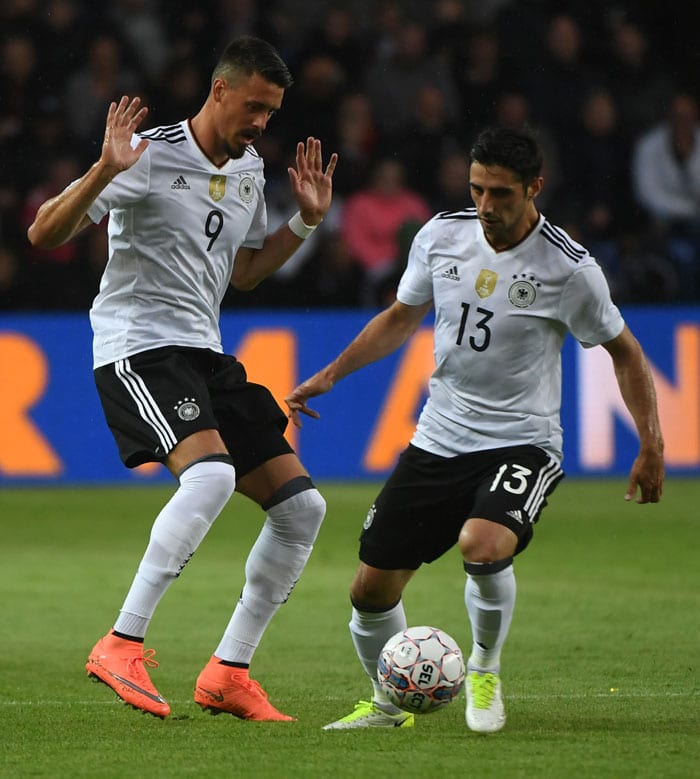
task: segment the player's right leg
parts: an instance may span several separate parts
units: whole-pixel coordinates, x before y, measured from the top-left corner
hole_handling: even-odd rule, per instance
[[[383,646],[390,637],[408,627],[401,600],[404,587],[422,563],[436,559],[453,545],[459,527],[446,515],[445,501],[450,492],[442,472],[445,461],[410,445],[402,454],[396,467],[378,495],[365,520],[360,538],[360,564],[351,586],[352,615],[349,626],[358,657],[372,685],[372,695],[369,701],[361,701],[352,712],[324,728],[330,730],[366,727],[411,727],[414,723],[414,715],[401,710],[392,704],[382,690],[377,680],[377,662]],[[435,516],[448,518],[443,522],[433,522]],[[430,519],[430,532],[426,532],[426,519]]]
[[[233,466],[219,454],[212,459],[203,459],[186,468],[180,476],[177,490],[155,520],[148,545],[111,633],[101,639],[93,649],[86,665],[88,674],[107,684],[127,703],[157,716],[167,716],[170,708],[150,680],[145,666],[156,667],[152,650],[143,651],[143,639],[156,607],[172,582],[178,577],[233,492],[235,482]]]
[[[372,695],[368,701],[360,701],[349,714],[325,726],[323,730],[332,730],[381,727],[396,728],[413,727],[415,715],[401,710],[392,703],[381,689],[376,676],[377,663],[382,647],[391,636],[408,626],[400,597],[404,587],[414,572],[413,570],[381,570],[361,562],[351,586],[352,614],[349,626],[354,646],[361,664],[371,683]]]
[[[114,690],[119,697],[133,707],[162,718],[166,717],[170,712],[170,706],[157,690],[149,677],[146,667],[157,667],[158,663],[154,659],[155,651],[151,649],[144,650],[142,641],[124,639],[111,631],[98,641],[90,653],[86,666],[87,674],[97,681],[101,681]]]
[[[200,379],[196,359],[190,364],[175,348],[150,352],[98,369],[95,376],[108,423],[115,435],[124,462],[128,467],[148,461],[163,461],[179,482],[178,488],[155,520],[147,547],[112,631],[96,643],[85,666],[88,674],[107,684],[127,703],[157,716],[167,716],[170,708],[150,680],[145,666],[155,667],[151,651],[143,652],[143,639],[157,605],[169,586],[178,577],[234,491],[235,471],[219,433],[207,399],[206,386]]]

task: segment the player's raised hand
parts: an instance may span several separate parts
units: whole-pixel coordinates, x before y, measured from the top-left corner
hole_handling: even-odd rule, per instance
[[[293,390],[285,399],[289,412],[288,416],[297,428],[302,428],[302,423],[298,414],[303,413],[312,418],[316,419],[320,419],[320,414],[316,411],[308,407],[307,403],[308,399],[318,396],[327,392],[333,387],[333,382],[325,376],[325,371],[321,370]]]
[[[133,149],[131,145],[131,138],[148,113],[148,108],[141,105],[140,98],[136,97],[130,100],[128,96],[123,96],[118,103],[112,102],[109,107],[102,149],[101,160],[105,165],[120,171],[126,170],[138,160],[148,145],[148,140],[142,139]]]
[[[288,171],[294,196],[297,202],[302,219],[306,225],[316,225],[321,221],[330,206],[332,197],[332,178],[338,158],[336,153],[331,154],[329,161],[324,171],[321,141],[312,137],[308,137],[305,145],[302,141],[297,144],[296,157],[296,167],[289,167]]]

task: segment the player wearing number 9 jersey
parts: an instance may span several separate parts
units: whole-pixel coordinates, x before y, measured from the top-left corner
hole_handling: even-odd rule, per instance
[[[313,137],[297,144],[295,165],[287,169],[298,212],[272,234],[266,234],[263,163],[252,144],[262,134],[293,79],[274,47],[258,38],[244,35],[227,46],[213,72],[209,94],[197,115],[181,123],[137,132],[148,111],[137,98],[123,97],[109,107],[101,156],[83,177],[41,207],[27,234],[32,244],[46,248],[61,244],[109,212],[109,257],[92,310],[95,379],[106,418],[126,467],[152,461],[164,463],[179,485],[154,522],[148,546],[112,629],[96,643],[85,664],[88,674],[111,687],[126,703],[163,718],[171,708],[154,686],[145,667],[156,665],[152,650],[143,651],[144,636],[160,599],[184,568],[235,489],[262,507],[267,518],[245,564],[246,582],[217,648],[197,678],[193,697],[202,708],[253,720],[292,720],[272,705],[258,683],[249,677],[249,664],[266,628],[278,608],[286,602],[309,557],[326,509],[324,500],[284,436],[288,419],[266,388],[248,381],[243,365],[223,351],[219,323],[220,303],[229,284],[248,291],[281,266],[322,220],[330,205],[336,154],[323,169],[321,143]]]
[[[641,492],[638,502],[656,502],[660,498],[664,474],[663,445],[650,371],[642,350],[613,303],[601,269],[585,249],[539,214],[534,202],[543,185],[541,152],[530,133],[490,128],[480,134],[471,150],[470,189],[475,208],[435,216],[416,234],[394,303],[375,317],[334,361],[296,388],[286,399],[296,425],[301,412],[317,418],[307,400],[328,391],[339,379],[400,347],[414,332],[430,308],[434,307],[434,371],[413,438],[369,511],[360,536],[359,567],[350,588],[353,609],[349,628],[360,660],[373,685],[373,697],[325,728],[409,727],[414,716],[393,706],[375,679],[377,660],[385,641],[408,626],[401,601],[403,589],[422,563],[433,561],[457,543],[467,572],[465,603],[472,631],[472,648],[468,663],[466,722],[476,732],[496,732],[506,723],[500,679],[500,654],[510,627],[515,601],[514,556],[526,548],[548,497],[562,476],[561,383],[560,351],[568,331],[585,347],[601,345],[612,355],[620,390],[639,432],[640,450],[631,470],[626,500]]]
[[[135,164],[115,177],[101,192],[86,212],[93,222],[99,222],[107,212],[110,254],[91,313],[95,368],[148,349],[176,345],[223,351],[219,329],[219,308],[232,276],[235,256],[239,248],[261,249],[266,233],[263,160],[250,145],[239,159],[228,159],[219,167],[200,148],[187,120],[172,126],[160,127],[132,136],[132,147],[145,138],[149,144]]]

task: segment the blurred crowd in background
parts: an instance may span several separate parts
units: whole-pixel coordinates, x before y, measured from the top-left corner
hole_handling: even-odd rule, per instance
[[[322,139],[325,155],[338,151],[334,205],[321,226],[286,266],[251,293],[229,292],[223,306],[314,307],[378,307],[391,301],[414,233],[433,213],[469,206],[468,151],[477,132],[487,124],[534,128],[545,153],[545,188],[538,202],[541,211],[589,249],[605,270],[618,304],[700,301],[700,50],[693,37],[692,3],[661,4],[617,0],[196,0],[1,0],[0,19],[0,310],[80,310],[89,308],[107,258],[105,224],[95,226],[69,244],[48,252],[32,249],[25,232],[41,203],[81,175],[99,156],[108,104],[122,95],[139,95],[151,110],[145,127],[173,123],[195,114],[208,93],[212,69],[225,45],[240,33],[258,34],[276,45],[296,80],[256,147],[264,158],[270,229],[287,220],[294,210],[286,169],[293,160],[296,143],[311,134]]]

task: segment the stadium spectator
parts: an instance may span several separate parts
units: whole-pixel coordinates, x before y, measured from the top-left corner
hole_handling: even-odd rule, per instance
[[[633,150],[632,173],[635,198],[651,220],[650,238],[653,244],[671,259],[680,278],[684,299],[696,299],[700,294],[700,125],[697,100],[689,93],[679,92],[672,97],[665,120],[639,137]]]
[[[663,106],[667,104],[674,90],[674,82],[660,52],[652,50],[647,32],[641,25],[628,16],[613,20],[609,44],[608,61],[606,67],[607,84],[613,95],[619,115],[620,130],[629,143],[663,119]]]
[[[467,8],[463,0],[437,0],[433,4],[432,18],[427,21],[430,49],[436,56],[454,69],[458,69],[460,64],[465,58],[465,46],[473,31],[473,27],[468,20]],[[486,25],[477,25],[479,29]]]
[[[427,29],[414,21],[404,21],[396,31],[395,45],[387,56],[383,56],[378,52],[365,70],[364,89],[370,98],[374,115],[381,131],[388,141],[405,130],[412,120],[414,95],[425,85],[432,85],[440,89],[450,112],[450,119],[456,118],[458,111],[458,94],[448,63],[432,56],[428,48]]]
[[[585,54],[585,30],[577,18],[565,11],[552,16],[548,23],[541,60],[529,71],[524,81],[524,86],[532,103],[533,113],[547,125],[557,137],[562,139],[562,146],[579,126],[582,107],[585,97],[593,87],[603,82],[600,74],[588,65]]]
[[[343,206],[340,221],[341,236],[348,250],[363,269],[366,280],[365,305],[378,305],[377,292],[384,280],[395,272],[399,255],[398,232],[404,223],[416,221],[424,222],[429,218],[430,212],[427,202],[421,195],[407,188],[404,183],[405,173],[402,164],[394,158],[382,158],[376,164],[372,173],[370,185],[348,197]]]
[[[167,36],[160,17],[150,0],[114,0],[112,10],[109,16],[121,38],[130,49],[139,54],[139,63],[148,83],[158,82],[168,62]]]
[[[26,276],[32,280],[31,288],[25,298],[29,306],[36,310],[49,310],[59,308],[88,308],[97,291],[97,285],[91,275],[85,272],[81,246],[86,241],[83,237],[46,249],[31,246],[26,255]],[[80,175],[81,167],[79,160],[68,154],[61,154],[47,165],[44,178],[28,194],[21,208],[21,223],[25,231],[33,222],[41,205],[61,192]],[[62,290],[58,296],[55,290]]]
[[[40,49],[44,77],[50,85],[49,90],[54,99],[62,94],[67,78],[82,65],[84,54],[94,33],[90,16],[77,0],[47,0],[45,13],[41,16],[43,24],[39,34],[35,39]]]
[[[404,131],[395,137],[391,145],[394,149],[395,156],[402,162],[406,175],[406,186],[429,199],[433,197],[438,184],[436,174],[442,159],[448,155],[460,150],[464,151],[464,129],[460,122],[452,118],[452,114],[445,102],[445,95],[436,85],[426,84],[419,89],[412,99],[413,114]],[[385,149],[385,157],[391,153],[391,149]]]
[[[0,45],[0,156],[2,160],[3,180],[0,184],[7,194],[1,199],[11,199],[17,202],[16,193],[12,191],[14,185],[21,189],[27,185],[24,158],[20,152],[31,129],[33,118],[45,100],[47,94],[41,71],[41,65],[35,42],[29,34],[17,33],[5,37]]]
[[[337,229],[322,232],[319,238],[319,247],[312,261],[307,264],[300,274],[300,281],[295,292],[301,306],[314,306],[326,308],[357,308],[363,305],[365,289],[365,274],[342,240]]]
[[[514,130],[520,130],[531,129],[536,131],[538,143],[543,153],[543,177],[547,185],[538,197],[538,204],[541,209],[548,211],[551,204],[556,203],[558,190],[562,179],[559,146],[551,130],[542,119],[534,116],[531,102],[527,94],[521,89],[514,87],[503,90],[498,96],[495,109],[495,124],[501,127]]]
[[[419,145],[405,146],[414,117],[415,99],[424,87],[440,90],[447,127],[464,126],[465,137],[460,145],[467,149],[473,139],[475,113],[496,113],[495,122],[510,127],[518,123],[502,119],[503,112],[527,113],[526,125],[537,128],[547,162],[547,183],[538,203],[550,218],[558,218],[559,195],[558,174],[560,153],[576,154],[575,138],[582,132],[582,105],[592,88],[607,86],[615,103],[619,129],[631,149],[638,137],[663,117],[663,106],[672,93],[682,87],[697,99],[698,47],[693,43],[691,5],[676,8],[671,18],[656,6],[623,0],[612,5],[602,2],[556,4],[539,0],[489,0],[477,7],[462,0],[404,0],[355,0],[351,3],[327,2],[313,15],[303,0],[263,4],[256,0],[168,0],[105,0],[97,5],[80,0],[8,0],[0,4],[0,48],[12,52],[13,65],[0,80],[0,215],[9,230],[21,221],[19,211],[28,191],[42,176],[47,157],[36,147],[63,126],[62,148],[84,157],[86,139],[99,145],[106,103],[133,89],[147,90],[151,123],[162,123],[195,113],[201,88],[206,86],[221,42],[235,30],[251,30],[274,42],[286,58],[296,81],[285,98],[285,109],[262,139],[267,175],[272,182],[285,176],[285,150],[295,140],[308,111],[318,111],[319,133],[338,149],[344,136],[349,149],[364,150],[337,172],[337,192],[344,197],[367,187],[373,160],[388,153],[402,158],[411,186],[416,186],[413,169],[423,168],[432,150]],[[321,55],[335,63],[343,75],[332,99],[315,105],[304,96],[304,63]],[[116,39],[116,53],[103,45],[99,79],[89,73],[87,52],[106,35]],[[133,32],[160,40],[154,49],[128,43]],[[418,185],[425,196],[437,190],[437,168]],[[369,97],[372,131],[359,99],[344,101],[351,91]],[[611,240],[628,255],[631,224]],[[580,233],[587,228],[562,214],[569,228]],[[465,97],[460,97],[457,81],[467,73]],[[246,298],[250,302],[265,299],[262,290]],[[651,253],[662,258],[667,249],[658,245]],[[354,126],[345,133],[344,122],[349,113]],[[675,250],[687,250],[688,243],[675,244]]]
[[[465,121],[471,128],[484,126],[493,122],[499,95],[513,83],[505,72],[501,51],[500,41],[495,31],[482,29],[469,36],[463,61],[456,63],[454,69],[455,79],[460,97],[461,112]]]
[[[337,110],[346,84],[347,76],[338,62],[326,54],[312,55],[302,63],[293,88],[285,98],[285,110],[289,115],[284,124],[272,129],[272,135],[279,140],[282,146],[289,149],[308,127],[308,117],[313,116],[317,130],[316,135],[324,144],[336,147]]]
[[[358,20],[349,8],[341,6],[331,6],[323,14],[318,24],[313,24],[304,37],[298,57],[300,66],[309,58],[321,55],[329,57],[341,67],[346,79],[351,79],[354,75],[362,71],[368,48],[358,30]]]
[[[468,157],[466,151],[458,151],[447,155],[440,162],[437,172],[437,180],[435,189],[429,203],[431,211],[435,213],[442,211],[456,211],[461,210],[470,202],[469,193],[469,170]]]
[[[206,88],[207,81],[201,69],[189,57],[171,62],[167,68],[163,82],[163,88],[158,90],[154,97],[152,112],[155,121],[165,124],[178,121],[181,116],[192,116],[196,111],[203,92]]]
[[[244,34],[253,34],[259,26],[266,9],[262,8],[258,0],[218,0],[215,4],[214,15],[216,19],[217,51],[229,41]]]
[[[70,76],[66,84],[63,99],[65,103],[65,113],[69,117],[73,133],[79,140],[91,142],[98,146],[102,130],[103,118],[111,101],[117,96],[142,92],[143,80],[138,72],[129,66],[122,43],[117,35],[110,31],[101,31],[91,39],[87,54],[87,62]]]
[[[697,227],[700,219],[700,126],[697,100],[688,93],[678,93],[671,99],[666,118],[661,123],[638,138],[634,151],[633,167],[635,194],[641,204],[652,217],[665,225],[685,227],[692,231]]]
[[[389,60],[396,55],[398,48],[398,42],[401,28],[407,19],[405,4],[398,0],[380,0],[379,4],[372,3],[373,21],[371,27],[373,31],[372,53],[377,60]],[[364,64],[366,71],[367,63]]]
[[[334,191],[341,196],[347,196],[365,187],[370,177],[379,139],[379,135],[368,96],[361,92],[348,92],[341,98],[338,109],[335,131],[337,150],[343,162],[334,175]]]
[[[630,163],[628,146],[619,128],[617,106],[610,92],[604,86],[593,90],[584,98],[581,121],[571,143],[565,145],[566,153],[562,158],[563,180],[576,182],[576,186],[561,199],[570,211],[569,218],[580,227],[583,242],[592,249],[594,254],[600,259],[598,248],[601,243],[614,244],[615,238],[624,222],[628,220],[633,207],[630,191]]]

